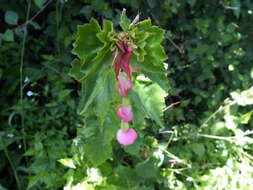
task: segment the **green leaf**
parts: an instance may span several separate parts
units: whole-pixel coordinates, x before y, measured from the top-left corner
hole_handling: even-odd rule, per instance
[[[7,189],[0,184],[0,190],[7,190]]]
[[[139,155],[140,153],[140,146],[142,145],[142,141],[141,143],[140,139],[137,139],[137,141],[135,141],[135,143],[131,145],[124,147],[124,150],[128,153],[132,154],[133,155]]]
[[[164,127],[164,125],[162,121],[161,120],[162,112],[164,105],[164,99],[167,93],[156,84],[152,84],[147,86],[139,84],[140,83],[136,82],[132,91],[130,91],[129,96],[131,100],[142,113],[146,114],[147,117],[149,117],[155,121],[160,127]],[[152,94],[152,96],[149,95]]]
[[[205,153],[205,148],[203,144],[197,143],[192,144],[190,145],[193,152],[201,158],[202,158]]]
[[[81,60],[75,59],[74,59],[71,64],[71,66],[72,66],[70,70],[69,75],[79,81],[82,81],[85,76],[85,73],[83,69],[82,71],[82,68],[83,64]]]
[[[82,85],[83,91],[83,95],[79,109],[81,114],[85,113],[85,112],[99,94],[108,80],[109,68],[107,67],[110,62],[111,64],[112,58],[112,57],[107,54],[107,59],[103,59],[104,57],[99,56],[99,60],[96,60],[93,65],[93,66],[87,73],[88,77],[84,80]],[[103,62],[103,68],[100,67],[102,67],[101,65]],[[104,60],[104,62],[101,61]]]
[[[105,162],[105,161],[111,157],[112,149],[111,144],[107,143],[106,144],[100,136],[97,136],[97,137],[91,140],[86,144],[85,148],[85,152],[88,159],[92,164],[96,167],[100,165]]]
[[[106,81],[107,75],[109,73],[104,71],[106,70],[102,70],[101,75],[100,74],[98,80],[96,80],[96,77],[92,77],[86,80],[86,86],[84,86],[85,90],[84,89],[85,96],[83,97],[85,102],[82,109],[81,108],[80,113],[81,115],[85,113],[88,108],[92,103],[98,95],[99,94],[101,89],[103,88]],[[92,80],[89,80],[90,79]]]
[[[39,183],[39,182],[41,178],[41,176],[40,175],[36,175],[31,177],[30,176],[28,187],[27,188],[28,190],[38,183]]]
[[[234,9],[233,10],[234,15],[238,18],[239,18],[241,11],[241,4],[240,0],[231,0],[231,4]]]
[[[147,2],[150,7],[151,8],[155,8],[157,1],[155,0],[147,0]]]
[[[14,40],[14,38],[13,31],[9,29],[8,28],[2,36],[2,38],[4,41],[13,42]]]
[[[84,59],[91,58],[96,56],[98,50],[99,50],[103,47],[103,43],[98,39],[96,35],[101,31],[101,29],[96,19],[91,19],[90,23],[82,25],[83,26],[78,26],[77,39],[74,44],[73,54],[74,52],[79,58]]]
[[[75,169],[76,167],[74,163],[73,159],[69,158],[66,158],[58,160],[60,163],[67,167]]]
[[[131,24],[131,20],[129,19],[128,18],[126,14],[126,9],[122,9],[124,10],[122,11],[119,24],[120,24],[121,28],[125,31],[129,29],[129,25]]]
[[[114,30],[113,29],[113,24],[112,22],[108,20],[104,20],[103,23],[103,30],[97,34],[98,39],[105,44],[104,45],[104,46],[110,43],[111,43],[110,38],[110,34],[111,36]]]
[[[114,170],[115,174],[116,177],[109,180],[113,180],[114,184],[122,186],[133,186],[137,185],[140,179],[136,174],[135,168],[127,167],[121,165]]]
[[[157,177],[158,171],[158,169],[156,165],[155,166],[155,161],[153,160],[147,160],[147,161],[140,163],[138,163],[135,169],[138,176],[143,178],[150,179],[148,178],[153,178]]]
[[[108,114],[107,114],[103,128],[103,135],[102,137],[104,142],[109,143],[111,143],[111,140],[114,138],[117,131],[120,127],[120,122],[121,122],[119,118],[117,117],[115,107],[113,106],[112,105],[110,110],[108,110]]]
[[[109,110],[112,109],[111,104],[112,101],[117,94],[117,92],[115,88],[116,84],[115,74],[114,74],[113,70],[109,70],[108,73],[105,78],[104,84],[97,96],[95,102],[96,100],[96,104],[97,114],[100,121],[100,125],[103,125],[106,115],[107,115]]]
[[[232,98],[236,101],[237,104],[242,106],[251,105],[253,104],[253,87],[250,88],[239,93],[240,92],[232,92],[231,94]]]
[[[86,154],[88,159],[92,164],[95,167],[103,163],[108,159],[111,158],[112,149],[111,142],[113,138],[114,138],[117,131],[120,127],[120,121],[116,114],[116,113],[113,107],[109,110],[108,111],[102,127],[98,127],[99,123],[93,120],[91,121],[91,125],[87,123],[87,127],[91,127],[92,129],[96,128],[96,132],[93,136],[88,138],[85,146],[85,150],[84,150]],[[94,110],[97,111],[97,109]],[[99,108],[102,109],[104,108]]]
[[[47,1],[45,0],[34,0],[34,3],[39,7],[37,8],[42,8],[43,4]]]
[[[151,80],[158,84],[163,90],[167,92],[169,88],[168,80],[166,76],[167,75],[162,74],[149,72],[143,71],[142,71],[144,74],[146,76]]]
[[[135,64],[135,66],[140,68],[143,73],[149,78],[160,85],[164,90],[168,90],[168,85],[167,83],[168,81],[165,75],[166,71],[164,64],[164,62],[167,58],[167,56],[161,44],[164,38],[164,30],[163,30],[156,26],[152,26],[151,20],[149,19],[148,19],[141,22],[136,25],[138,32],[136,30],[136,34],[135,43],[136,43],[138,48],[134,52],[137,58],[133,60],[133,64]],[[142,62],[138,64],[134,62]],[[135,29],[132,30],[135,31]]]
[[[240,117],[240,123],[244,124],[248,124],[249,121],[253,112],[253,110],[244,114]]]
[[[191,5],[189,6],[194,7],[194,5],[195,5],[197,0],[187,0],[187,2]]]
[[[18,14],[16,12],[12,11],[6,11],[5,13],[5,17],[4,18],[6,23],[10,25],[17,25],[18,21]]]

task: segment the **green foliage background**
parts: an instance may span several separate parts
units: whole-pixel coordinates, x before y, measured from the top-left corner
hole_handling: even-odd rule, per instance
[[[150,190],[159,189],[251,189],[253,164],[252,135],[253,122],[252,118],[253,90],[253,59],[252,45],[253,21],[253,2],[249,0],[160,0],[109,0],[47,0],[0,0],[0,89],[0,190],[22,189],[47,190],[65,189],[69,190],[88,189]],[[158,126],[151,118],[145,120],[145,126],[138,126],[140,139],[132,146],[123,149],[114,139],[110,146],[99,139],[93,138],[96,118],[92,118],[92,114],[85,116],[91,118],[84,122],[83,117],[77,114],[78,103],[82,94],[80,84],[68,75],[74,55],[70,53],[73,48],[72,44],[76,38],[77,26],[89,22],[92,17],[96,18],[101,25],[104,19],[112,20],[117,30],[120,14],[123,8],[127,9],[128,16],[133,19],[139,11],[141,20],[150,17],[153,23],[166,30],[164,45],[168,58],[166,62],[168,77],[168,95],[165,100],[166,107],[163,112],[164,127]],[[156,88],[147,81],[138,79],[136,89],[143,98],[148,98],[146,92],[152,92]],[[113,126],[106,131],[104,138],[113,139],[118,126]],[[161,95],[156,92],[153,99],[155,106]],[[139,106],[135,94],[131,94],[134,105]],[[111,118],[103,122],[114,122],[115,118]],[[148,112],[155,110],[149,105]],[[137,118],[141,120],[144,115],[140,114]],[[98,146],[104,151],[97,151]],[[33,95],[29,96],[31,90]]]

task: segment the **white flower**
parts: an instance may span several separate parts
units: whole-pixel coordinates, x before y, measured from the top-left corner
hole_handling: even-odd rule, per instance
[[[27,93],[27,97],[28,95],[29,97],[33,95],[34,93],[32,91],[28,91]]]

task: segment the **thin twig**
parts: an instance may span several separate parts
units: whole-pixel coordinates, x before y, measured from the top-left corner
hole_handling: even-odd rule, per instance
[[[212,114],[203,122],[199,128],[200,129],[202,129],[215,115],[222,111],[227,107],[232,105],[236,103],[237,102],[233,101],[228,104],[224,106],[221,106]]]
[[[177,101],[179,102],[175,102],[164,108],[163,111],[165,111],[174,106],[181,103],[181,101]]]
[[[19,25],[15,28],[13,29],[16,29],[24,27],[31,23],[32,23],[33,20],[43,12],[43,10],[54,0],[49,0],[36,14],[29,19],[26,20],[26,22],[20,25]]]
[[[236,139],[240,138],[253,134],[253,131],[247,131],[245,132],[244,132],[242,136],[219,136],[204,134],[197,134],[197,136],[201,137],[212,138],[210,139],[225,140],[231,142],[236,140]]]

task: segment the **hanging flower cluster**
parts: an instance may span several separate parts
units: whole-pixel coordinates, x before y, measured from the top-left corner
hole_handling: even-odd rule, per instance
[[[93,122],[93,125],[85,125],[88,131],[95,131],[93,135],[86,138],[84,149],[88,160],[95,164],[96,166],[101,164],[111,157],[112,144],[111,141],[116,138],[120,145],[127,146],[135,143],[138,136],[132,124],[134,120],[140,125],[145,123],[145,117],[147,116],[156,121],[159,126],[163,127],[163,123],[160,119],[160,109],[163,104],[163,98],[156,97],[150,101],[153,91],[157,94],[162,93],[167,89],[167,83],[166,70],[164,64],[167,57],[162,45],[164,37],[165,31],[158,27],[153,25],[150,19],[139,21],[137,17],[132,22],[127,16],[124,8],[119,20],[120,31],[117,31],[110,20],[103,20],[103,26],[101,27],[96,19],[91,19],[89,23],[78,26],[77,33],[72,52],[77,56],[72,62],[69,75],[81,83],[81,87],[80,96],[81,100],[77,110],[78,114],[82,115],[87,123]],[[155,83],[147,87],[148,91],[141,88],[143,85],[136,80],[136,89],[133,89],[133,82],[136,77],[142,75],[148,78]],[[131,102],[135,102],[138,106],[134,111]],[[137,114],[144,114],[142,118],[137,118]],[[103,142],[103,146],[97,146],[98,142]],[[94,155],[94,149],[98,149],[98,151]],[[118,126],[121,126],[120,130],[116,131]],[[116,92],[119,96],[113,97]],[[131,91],[134,96],[129,96]],[[138,72],[135,76],[132,72]],[[139,68],[134,68],[135,64]],[[116,133],[115,137],[111,135]],[[99,159],[96,159],[98,153]],[[96,117],[98,121],[94,120]],[[117,104],[121,101],[120,105]]]
[[[131,80],[133,69],[131,68],[130,61],[133,49],[132,47],[128,46],[128,45],[127,41],[123,41],[120,43],[116,43],[118,50],[120,53],[120,55],[116,57],[114,64],[114,69],[116,77],[118,82],[117,85],[119,94],[122,96],[123,99],[122,103],[123,102],[129,102],[127,101],[123,101],[128,98],[128,91],[132,89],[132,84]],[[133,115],[132,110],[130,105],[122,105],[117,109],[117,114],[121,121],[121,129],[118,130],[116,137],[118,142],[123,145],[126,146],[130,145],[134,143],[138,136],[135,130],[131,128],[129,128],[128,122],[132,121],[133,119]],[[115,56],[115,52],[113,52],[113,56]],[[127,77],[124,76],[124,72],[125,73]]]

